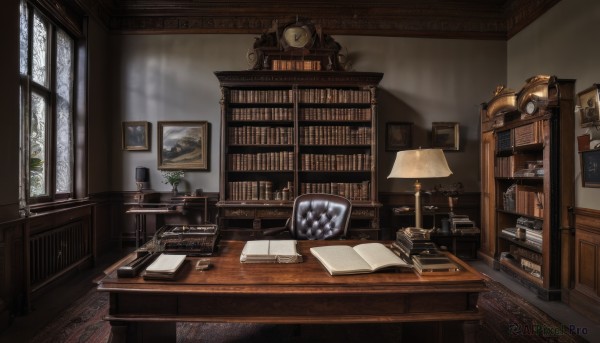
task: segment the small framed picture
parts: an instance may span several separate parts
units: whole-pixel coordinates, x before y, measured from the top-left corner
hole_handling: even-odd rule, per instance
[[[587,187],[600,188],[600,149],[595,150],[582,151],[580,155],[581,159],[581,166],[582,186]]]
[[[205,121],[163,121],[158,123],[157,133],[159,149],[158,150],[158,169],[163,170],[209,170],[209,151],[208,147],[209,139],[209,124]]]
[[[600,125],[600,113],[599,109],[600,105],[599,93],[600,84],[594,84],[594,85],[579,93],[578,92],[578,97],[580,108],[579,110],[580,114],[580,126],[583,128],[587,127]]]
[[[385,147],[385,151],[395,151],[409,149],[412,147],[413,123],[405,122],[386,122]]]
[[[445,150],[459,150],[459,123],[451,122],[432,122],[432,148],[439,148]]]
[[[150,125],[149,122],[143,121],[130,121],[126,122],[122,122],[122,149],[130,151],[145,151],[150,149],[149,128]]]

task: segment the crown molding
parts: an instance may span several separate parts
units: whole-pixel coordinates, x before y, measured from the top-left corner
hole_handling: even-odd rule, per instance
[[[278,0],[238,0],[234,1],[182,0],[64,0],[76,3],[90,15],[98,19],[112,34],[166,34],[193,33],[260,34],[272,27],[274,21],[287,22],[299,16],[304,17],[321,26],[327,34],[412,37],[505,40],[513,36],[561,0],[455,0],[402,1],[382,0],[368,2],[351,0],[306,0],[284,5]]]

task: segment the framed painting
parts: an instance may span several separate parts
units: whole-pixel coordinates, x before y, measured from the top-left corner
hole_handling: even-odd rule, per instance
[[[385,147],[385,151],[395,151],[409,149],[412,147],[413,123],[403,122],[386,122]]]
[[[585,151],[581,152],[581,170],[582,186],[587,187],[600,188],[600,149],[593,150]]]
[[[157,134],[159,147],[158,152],[158,169],[163,170],[208,170],[209,166],[209,124],[205,121],[162,121],[158,123]]]
[[[432,122],[432,148],[439,148],[445,150],[459,150],[459,123],[451,122]]]
[[[580,117],[580,126],[583,128],[587,127],[600,125],[600,98],[599,100],[600,94],[599,87],[600,89],[600,84],[594,84],[593,86],[583,91],[578,93],[578,97],[580,108],[579,107]]]
[[[150,149],[149,129],[150,125],[149,122],[143,121],[129,121],[125,122],[122,122],[122,149],[130,151],[145,151]]]

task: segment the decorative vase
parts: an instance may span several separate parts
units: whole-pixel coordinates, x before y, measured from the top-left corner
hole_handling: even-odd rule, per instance
[[[178,192],[178,183],[173,183],[172,186],[172,194],[173,196],[177,196]]]

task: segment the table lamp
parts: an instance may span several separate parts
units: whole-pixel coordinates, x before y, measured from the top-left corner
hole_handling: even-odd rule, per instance
[[[416,179],[415,186],[415,228],[422,228],[422,217],[420,199],[420,195],[421,185],[418,179],[429,178],[437,178],[450,176],[452,172],[449,168],[442,149],[419,149],[413,150],[406,150],[398,152],[393,166],[391,171],[387,178],[401,178]]]

